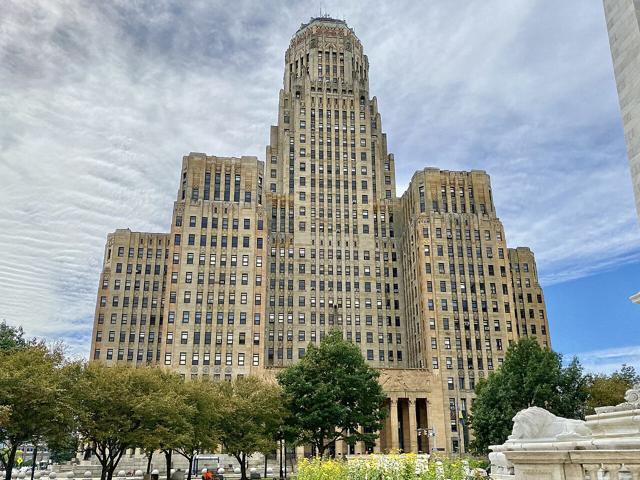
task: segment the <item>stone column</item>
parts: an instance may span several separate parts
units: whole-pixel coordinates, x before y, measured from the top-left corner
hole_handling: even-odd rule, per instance
[[[376,454],[380,454],[381,452],[381,447],[382,437],[380,436],[380,432],[378,432],[378,437],[375,441],[374,445],[373,446],[373,453]]]
[[[338,438],[335,442],[335,448],[336,458],[343,458],[344,456],[344,440]]]
[[[399,441],[399,431],[398,408],[398,402],[397,398],[390,398],[390,409],[391,445],[391,449],[395,450],[399,450],[400,446]]]
[[[417,431],[416,408],[416,403],[414,398],[409,398],[407,404],[408,402],[408,433],[409,443],[407,447],[409,452],[418,453],[417,436]]]
[[[364,442],[359,441],[355,443],[354,448],[354,454],[356,455],[365,453],[364,452]],[[361,428],[356,429],[359,433],[361,432]]]

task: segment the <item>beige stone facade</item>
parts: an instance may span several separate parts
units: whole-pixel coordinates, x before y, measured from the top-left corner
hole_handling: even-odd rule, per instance
[[[640,3],[636,0],[603,0],[615,76],[626,143],[637,212],[640,219]],[[640,291],[630,297],[631,302],[640,303]]]
[[[91,357],[96,361],[158,364],[190,378],[226,379],[249,374],[273,376],[274,371],[300,359],[310,343],[319,343],[329,330],[339,329],[345,338],[358,345],[367,361],[381,371],[381,382],[388,395],[387,423],[375,445],[335,445],[338,455],[397,449],[408,451],[464,451],[470,436],[466,423],[475,383],[501,364],[507,346],[522,335],[533,335],[543,344],[550,345],[546,311],[533,256],[529,248],[508,249],[504,230],[493,205],[489,176],[484,171],[454,172],[428,168],[415,174],[402,198],[396,196],[394,156],[388,152],[376,99],[368,91],[368,60],[358,39],[344,21],[322,17],[300,27],[285,55],[284,88],[280,91],[277,125],[273,125],[264,163],[253,157],[225,158],[193,153],[184,157],[170,234],[142,234],[120,229],[108,237],[96,311]]]
[[[637,0],[603,0],[616,81],[632,179],[638,214],[640,216],[640,5]]]

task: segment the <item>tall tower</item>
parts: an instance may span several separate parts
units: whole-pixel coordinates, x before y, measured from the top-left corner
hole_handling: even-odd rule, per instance
[[[604,0],[604,7],[616,81],[627,146],[628,154],[638,213],[640,216],[640,4],[635,0]]]
[[[637,212],[640,218],[640,3],[636,0],[604,0],[604,7],[621,113],[622,117]],[[640,304],[640,291],[630,298],[635,303]]]
[[[302,25],[293,37],[285,56],[284,86],[279,95],[278,125],[271,127],[271,141],[266,150],[265,182],[270,231],[267,342],[267,365],[281,366],[300,359],[309,341],[321,340],[327,330],[337,328],[360,347],[367,360],[375,366],[403,366],[407,361],[403,346],[404,328],[401,312],[400,285],[394,230],[395,177],[393,156],[388,153],[375,98],[369,97],[368,60],[357,37],[344,21],[322,16]]]

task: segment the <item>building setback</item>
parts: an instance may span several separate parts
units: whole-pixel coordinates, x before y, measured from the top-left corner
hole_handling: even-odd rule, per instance
[[[399,449],[406,451],[465,451],[470,436],[466,424],[476,382],[501,364],[508,345],[522,336],[534,336],[544,346],[550,345],[545,305],[532,252],[527,248],[509,249],[493,203],[489,176],[483,171],[456,172],[427,168],[415,174],[402,198],[396,196],[394,156],[388,152],[376,98],[369,95],[368,60],[357,37],[344,21],[321,16],[299,27],[285,55],[284,87],[279,94],[278,124],[272,127],[264,163],[255,157],[223,158],[193,152],[184,158],[169,234],[136,233],[121,229],[108,236],[96,308],[91,358],[96,362],[162,365],[188,378],[230,379],[243,374],[272,375],[276,370],[299,360],[310,343],[318,344],[330,329],[337,329],[358,346],[369,363],[380,370],[390,414],[376,444],[336,445],[337,455]]]

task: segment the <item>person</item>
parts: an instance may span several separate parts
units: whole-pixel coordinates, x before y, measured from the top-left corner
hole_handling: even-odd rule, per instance
[[[213,480],[213,476],[211,472],[207,469],[209,468],[204,468],[202,471],[202,480]]]

